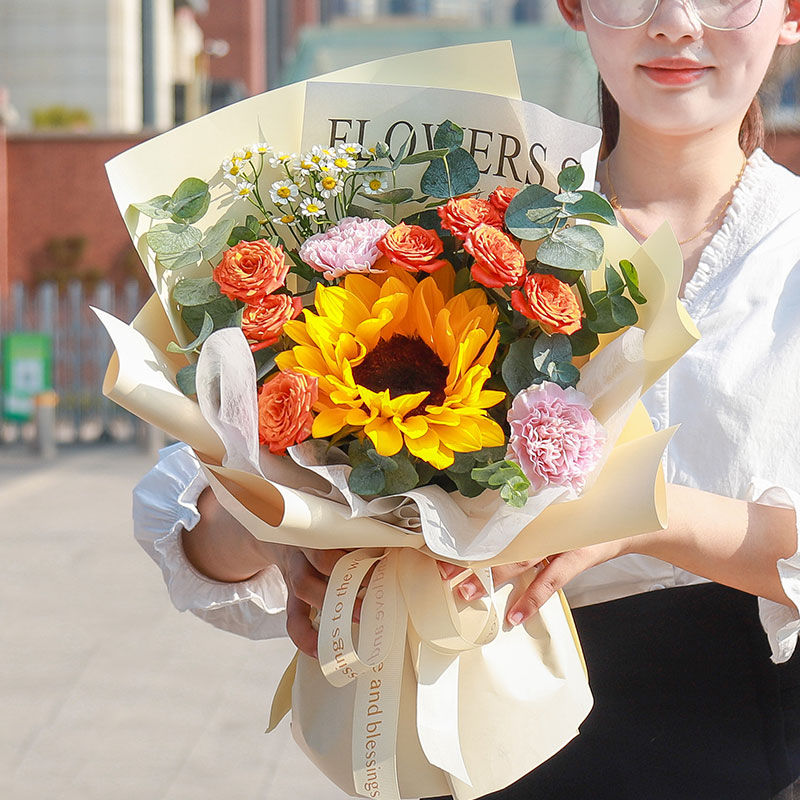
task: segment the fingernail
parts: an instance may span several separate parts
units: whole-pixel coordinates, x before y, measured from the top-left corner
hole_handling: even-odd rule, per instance
[[[509,623],[513,626],[520,624],[523,620],[524,614],[520,611],[514,611],[508,616]]]
[[[437,566],[440,573],[442,579],[447,580],[449,577],[448,571],[445,565],[437,562]]]
[[[476,588],[469,583],[464,583],[459,587],[459,591],[462,596],[465,600],[470,600],[476,593]]]

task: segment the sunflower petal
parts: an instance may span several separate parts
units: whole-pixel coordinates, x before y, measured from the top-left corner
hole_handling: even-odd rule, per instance
[[[403,446],[403,437],[393,421],[378,417],[365,425],[364,430],[373,443],[377,452],[383,456],[391,456],[397,454]]]

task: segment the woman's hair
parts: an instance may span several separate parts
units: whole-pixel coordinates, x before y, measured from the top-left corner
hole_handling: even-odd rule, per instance
[[[601,127],[603,134],[600,153],[600,159],[606,158],[615,147],[618,139],[620,119],[618,104],[600,77],[598,80]],[[739,142],[744,154],[748,156],[756,149],[764,146],[766,137],[764,121],[760,101],[756,95],[751,103],[741,125],[739,133]]]

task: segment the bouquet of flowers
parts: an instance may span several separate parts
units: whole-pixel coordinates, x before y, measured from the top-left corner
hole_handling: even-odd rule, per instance
[[[258,538],[307,547],[352,549],[333,570],[319,623],[319,663],[298,654],[274,696],[271,726],[291,709],[295,736],[315,763],[344,790],[358,796],[397,798],[450,793],[467,800],[505,786],[546,759],[573,737],[591,705],[580,650],[563,597],[556,596],[522,627],[510,629],[501,623],[519,585],[493,586],[490,567],[653,529],[665,522],[659,461],[670,432],[654,433],[638,397],[697,337],[677,299],[681,253],[666,228],[641,247],[617,227],[609,204],[590,189],[599,133],[517,100],[506,87],[492,95],[461,92],[479,45],[393,59],[367,66],[386,84],[372,88],[358,70],[302,87],[301,127],[262,135],[246,102],[143,145],[109,166],[115,193],[158,293],[130,327],[98,311],[117,346],[103,390],[116,401],[194,447],[220,502]],[[455,597],[434,566],[437,556],[473,569],[489,596],[469,603]],[[171,189],[153,164],[153,152],[180,153],[179,142],[190,152],[172,171],[177,189],[145,199],[144,185]],[[414,87],[409,76],[421,62],[438,65],[439,90]],[[504,126],[493,172],[489,145],[479,146],[490,120]],[[210,148],[228,144],[209,178],[207,154],[187,146],[193,136]],[[274,110],[300,101],[296,86],[265,95]],[[366,140],[368,96],[372,119],[386,119],[385,135]],[[359,626],[351,624],[357,593],[369,573]],[[241,147],[241,132],[248,123],[261,142]],[[424,121],[449,107],[469,117]],[[408,129],[401,141],[394,136],[400,119]],[[493,80],[514,85],[501,67]],[[486,738],[504,743],[487,755]],[[360,136],[339,136],[348,123]],[[527,151],[527,171],[514,158]]]

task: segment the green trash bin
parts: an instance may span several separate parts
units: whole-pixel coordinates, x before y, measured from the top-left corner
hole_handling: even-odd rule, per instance
[[[2,412],[4,419],[17,422],[31,420],[35,411],[35,400],[38,395],[52,390],[52,375],[53,347],[52,338],[49,334],[24,332],[4,335],[2,342],[3,389]]]

